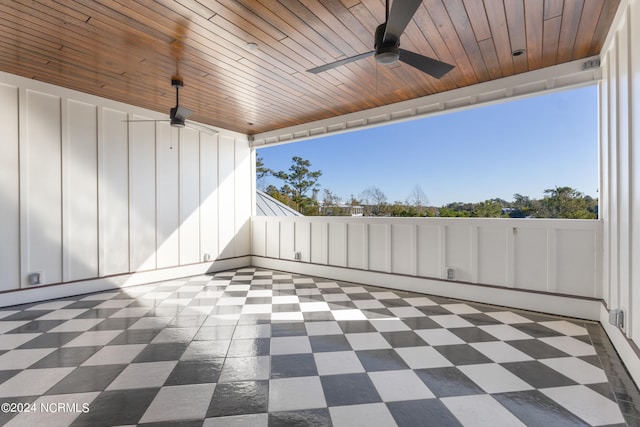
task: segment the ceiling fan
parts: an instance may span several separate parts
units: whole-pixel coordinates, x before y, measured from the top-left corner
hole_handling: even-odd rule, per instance
[[[210,128],[193,123],[186,124],[186,120],[193,112],[189,109],[180,105],[179,102],[179,89],[184,86],[183,80],[178,76],[173,76],[171,79],[171,84],[176,90],[176,106],[170,109],[169,120],[149,120],[145,119],[139,120],[127,120],[127,122],[160,122],[169,121],[171,126],[181,128],[188,127],[200,131],[202,131],[210,135],[219,133]]]
[[[400,48],[400,37],[411,20],[423,0],[395,0],[389,11],[389,0],[386,0],[386,16],[385,22],[377,27],[374,38],[374,50],[310,69],[306,71],[316,74],[336,67],[374,55],[377,62],[381,64],[390,64],[399,60],[427,74],[439,79],[455,67],[454,66],[435,59],[431,58]]]

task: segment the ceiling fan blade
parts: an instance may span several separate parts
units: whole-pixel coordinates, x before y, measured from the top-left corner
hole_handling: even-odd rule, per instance
[[[316,74],[348,63],[356,61],[360,59],[368,57],[373,55],[376,52],[374,51],[369,52],[357,55],[327,64],[323,65],[307,70],[309,72]]]
[[[399,40],[400,36],[404,31],[422,2],[422,0],[395,0],[392,5],[386,25],[385,33],[383,37],[383,43],[394,43]]]
[[[182,106],[177,106],[175,112],[174,117],[179,120],[184,120],[192,114],[193,112],[187,108]]]
[[[403,49],[399,49],[399,60],[427,74],[439,79],[441,78],[455,67],[447,63],[431,58]]]
[[[186,127],[190,128],[194,130],[202,132],[211,136],[218,134],[219,132],[206,126],[191,122],[187,122]]]
[[[142,122],[169,122],[169,120],[165,119],[161,120],[147,119],[140,119],[136,120],[123,120],[123,122],[131,123]]]

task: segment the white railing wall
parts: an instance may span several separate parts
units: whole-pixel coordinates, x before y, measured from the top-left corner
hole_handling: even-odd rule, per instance
[[[342,267],[362,272],[374,272],[430,279],[447,280],[447,269],[453,269],[456,283],[477,284],[554,294],[598,299],[602,297],[601,280],[601,245],[602,223],[595,220],[421,218],[283,217],[252,217],[252,256],[335,267]]]

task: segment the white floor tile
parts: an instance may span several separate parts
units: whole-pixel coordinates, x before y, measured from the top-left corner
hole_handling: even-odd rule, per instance
[[[128,328],[133,330],[138,329],[162,329],[168,325],[174,317],[168,316],[164,317],[143,317],[138,320],[132,325]]]
[[[264,413],[262,414],[252,414],[232,416],[209,418],[204,421],[203,427],[268,427],[268,414]]]
[[[340,352],[332,352],[314,353],[314,357],[318,373],[320,376],[328,375],[345,374],[366,372],[355,352],[351,351],[342,351]]]
[[[416,330],[415,333],[432,346],[464,344],[465,342],[447,329],[426,329],[424,330]]]
[[[542,359],[539,361],[569,378],[581,384],[591,384],[607,382],[607,378],[603,370],[584,361],[573,357],[566,357],[562,358]]]
[[[474,348],[479,351],[492,360],[497,363],[516,362],[533,360],[531,357],[506,343],[501,341],[493,341],[491,342],[485,342],[471,343],[470,345]]]
[[[290,322],[300,322],[304,321],[303,313],[299,312],[279,312],[271,314],[271,319],[274,323],[277,322],[287,323]]]
[[[244,314],[258,314],[271,313],[272,311],[272,305],[270,304],[247,304],[242,307],[242,309],[241,313]]]
[[[540,391],[591,425],[603,425],[624,423],[625,421],[617,404],[594,391],[584,386],[573,386],[543,389]]]
[[[65,320],[72,319],[78,316],[87,311],[87,309],[59,309],[38,317],[37,321],[38,320]]]
[[[423,346],[419,347],[407,347],[397,348],[394,350],[398,353],[411,369],[423,369],[443,367],[452,366],[452,363],[432,347],[428,346]]]
[[[500,340],[509,341],[513,340],[517,340],[532,339],[533,337],[509,325],[505,324],[500,324],[496,325],[482,325],[478,327],[496,338]]]
[[[355,306],[359,309],[372,309],[385,308],[385,307],[380,301],[373,299],[369,299],[371,300],[358,300],[354,301]]]
[[[437,305],[435,302],[430,299],[426,297],[411,297],[409,298],[404,298],[404,301],[416,307],[420,307]]]
[[[140,423],[183,420],[188,419],[201,419],[205,417],[210,402],[213,395],[216,384],[197,384],[162,387],[140,420]]]
[[[2,319],[10,316],[14,314],[19,313],[19,311],[15,310],[0,310],[0,319]],[[4,332],[4,330],[0,328],[0,333]],[[6,322],[9,323],[11,322]]]
[[[395,293],[388,291],[379,291],[377,292],[370,292],[370,295],[374,297],[374,298],[378,300],[391,299],[398,299],[398,297]],[[345,289],[351,289],[349,288],[342,288]]]
[[[133,363],[127,366],[113,381],[105,390],[129,389],[155,387],[159,387],[163,385],[169,375],[177,363],[177,361],[163,361],[159,362]]]
[[[531,320],[512,312],[508,311],[502,311],[498,312],[486,312],[486,314],[503,323],[507,324],[528,323],[532,323]]]
[[[560,336],[556,337],[552,337],[540,338],[540,341],[544,342],[572,356],[582,356],[595,355],[596,353],[594,347],[575,338],[567,336]]]
[[[370,403],[372,404],[352,405],[330,407],[329,410],[334,427],[391,427],[398,426],[388,409],[384,403]]]
[[[350,299],[348,295],[343,293],[337,293],[335,294],[324,294],[323,297],[326,302],[333,302],[350,301]]]
[[[312,352],[309,339],[307,336],[293,336],[291,337],[275,337],[271,339],[270,346],[270,354],[273,355],[289,354],[310,353]]]
[[[387,349],[392,347],[388,342],[380,333],[376,332],[370,332],[368,333],[353,333],[345,334],[345,336],[348,341],[353,349],[354,350],[362,350],[383,349]]]
[[[356,320],[367,320],[366,316],[360,310],[354,309],[347,309],[343,310],[332,310],[331,312],[335,320],[339,321]]]
[[[11,350],[16,348],[42,334],[40,333],[23,333],[21,334],[4,334],[0,335],[0,350]],[[2,369],[1,365],[0,369]]]
[[[184,342],[188,342],[192,340],[195,335],[198,331],[199,327],[192,327],[188,328],[167,328],[162,330],[152,341],[152,343],[167,343]]]
[[[272,304],[294,304],[299,303],[299,299],[297,295],[286,295],[282,296],[273,296],[272,299]]]
[[[55,327],[47,332],[77,332],[86,331],[92,328],[103,321],[105,320],[100,318],[98,319],[72,319],[65,322]]]
[[[326,311],[330,311],[330,309],[329,305],[325,302],[301,302],[300,304],[300,308],[301,312],[313,312]]]
[[[74,347],[93,346],[97,346],[106,345],[116,337],[123,332],[120,330],[106,330],[102,331],[87,331],[83,333],[64,345],[62,347]]]
[[[1,370],[25,369],[27,368],[54,351],[54,348],[43,348],[41,349],[15,349],[0,355],[0,364]]]
[[[480,311],[466,304],[462,303],[459,303],[455,304],[445,304],[441,305],[442,307],[455,314],[471,314],[480,313]]]
[[[430,316],[430,318],[445,328],[473,327],[474,325],[462,318],[457,315],[453,314],[451,315],[442,315]]]
[[[487,393],[500,393],[514,391],[529,390],[533,388],[528,384],[498,364],[476,364],[470,365],[458,366],[458,369],[464,373]]]
[[[220,383],[238,381],[249,381],[266,380],[270,379],[270,363],[271,359],[270,356],[258,356],[254,357],[226,358],[218,381]]]
[[[32,396],[43,394],[67,375],[76,368],[70,367],[65,367],[63,368],[31,369],[26,369],[18,373],[0,385],[0,397]]]
[[[233,336],[234,339],[241,339],[260,338],[271,337],[271,325],[267,324],[258,324],[256,325],[238,325],[235,329]]]
[[[247,294],[248,299],[249,298],[258,297],[272,297],[273,291],[270,289],[259,289],[255,290],[249,290]],[[265,283],[268,285],[271,282],[269,279],[269,283]]]
[[[524,427],[525,425],[517,418],[492,397],[488,395],[473,395],[469,396],[447,397],[440,400],[464,426],[483,427]]]
[[[386,402],[408,400],[428,399],[435,397],[422,380],[411,370],[396,370],[392,371],[371,372],[368,374],[383,401]]]
[[[0,333],[5,333],[24,325],[30,322],[26,321],[1,321],[0,324]]]
[[[343,333],[340,327],[337,322],[333,321],[320,321],[318,322],[306,322],[305,325],[307,332],[308,336],[329,335],[338,335]]]
[[[65,300],[60,301],[51,301],[35,305],[26,309],[27,311],[32,310],[57,310],[65,307],[73,303],[73,301]]]
[[[425,313],[421,312],[421,311],[414,307],[392,307],[388,309],[396,316],[400,318],[426,317]]]
[[[142,317],[150,311],[152,307],[126,307],[128,308],[123,308],[109,317],[113,318],[129,318]]]
[[[383,318],[379,319],[373,319],[369,322],[375,327],[378,332],[406,331],[411,330],[403,321],[397,318]]]
[[[322,408],[327,406],[322,387],[319,377],[301,377],[297,378],[275,379],[269,381],[269,402],[268,407],[270,412],[298,410],[318,408]]]
[[[98,351],[81,365],[82,366],[108,365],[109,364],[122,364],[131,363],[134,358],[146,347],[146,344],[130,344],[126,345],[119,345],[107,346]]]

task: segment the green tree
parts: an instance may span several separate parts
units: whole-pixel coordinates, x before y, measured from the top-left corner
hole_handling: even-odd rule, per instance
[[[272,170],[264,166],[264,159],[260,156],[256,156],[256,180],[257,184],[260,189],[264,190],[264,178],[272,174]]]
[[[495,200],[487,200],[476,204],[475,205],[471,213],[472,217],[502,217],[502,204]]]
[[[284,171],[272,172],[273,176],[284,181],[284,185],[279,190],[280,193],[287,196],[291,201],[290,206],[297,210],[305,215],[318,215],[318,204],[316,198],[308,196],[308,192],[314,190],[318,185],[318,179],[322,174],[321,170],[313,171],[310,170],[311,165],[310,161],[297,156],[292,157],[292,164],[287,172]]]
[[[554,187],[556,188],[544,190],[545,196],[541,202],[541,213],[543,217],[554,218],[591,219],[597,218],[595,212],[589,210],[589,204],[583,194],[577,190],[570,187]]]

